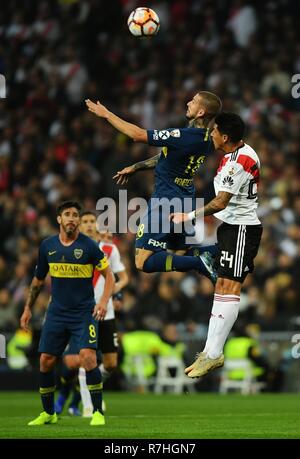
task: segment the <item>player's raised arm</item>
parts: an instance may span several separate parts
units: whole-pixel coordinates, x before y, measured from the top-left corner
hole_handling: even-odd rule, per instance
[[[21,328],[28,331],[29,327],[28,327],[30,320],[32,316],[31,310],[43,286],[44,282],[44,280],[40,280],[36,277],[34,277],[30,286],[29,291],[24,308],[24,310],[20,320],[20,324]]]
[[[147,131],[137,126],[122,119],[110,111],[103,105],[98,101],[95,103],[88,99],[85,102],[89,111],[93,113],[97,116],[105,119],[114,127],[119,131],[128,136],[137,142],[147,143],[148,139],[147,138]]]
[[[120,171],[119,170],[115,176],[112,178],[117,180],[117,184],[123,185],[127,183],[128,183],[129,177],[131,175],[132,175],[138,171],[142,171],[155,168],[160,156],[160,154],[159,154],[147,159],[143,161],[141,161],[130,166],[126,167]]]

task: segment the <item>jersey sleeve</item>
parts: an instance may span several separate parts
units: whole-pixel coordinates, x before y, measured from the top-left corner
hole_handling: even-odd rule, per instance
[[[92,253],[92,263],[97,271],[102,271],[106,269],[109,265],[109,262],[107,258],[102,251],[101,251],[96,243],[93,244]]]
[[[180,129],[169,128],[171,129],[159,130],[147,130],[148,144],[152,146],[163,147],[181,148],[185,147],[190,144],[194,144],[195,140],[194,136],[191,136],[190,129],[186,128]],[[197,143],[199,142],[199,138],[197,138]],[[199,136],[203,137],[199,132]],[[204,142],[207,144],[207,141]],[[204,137],[202,140],[204,141]]]
[[[35,277],[40,280],[43,280],[46,276],[49,270],[49,267],[47,257],[46,245],[43,241],[39,249],[38,259],[34,274]]]
[[[243,185],[247,179],[247,174],[244,169],[242,165],[238,163],[232,163],[228,162],[223,168],[221,174],[219,187],[218,191],[223,191],[231,193],[234,195],[238,194],[240,189]]]
[[[115,273],[125,271],[125,267],[121,260],[120,252],[116,246],[113,246],[113,249],[109,260],[110,262],[111,268],[114,274]]]

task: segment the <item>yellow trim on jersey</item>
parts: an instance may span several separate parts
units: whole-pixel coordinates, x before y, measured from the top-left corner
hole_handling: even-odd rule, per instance
[[[96,270],[101,271],[106,269],[109,265],[109,261],[107,257],[105,255],[95,267]]]
[[[208,128],[206,128],[206,131],[204,141],[208,141],[209,137],[209,135],[210,129]]]
[[[165,157],[167,157],[168,153],[168,147],[164,147],[166,146],[162,147],[162,152]]]
[[[94,268],[92,264],[84,264],[62,263],[49,263],[49,270],[50,276],[58,278],[91,278],[93,275]]]

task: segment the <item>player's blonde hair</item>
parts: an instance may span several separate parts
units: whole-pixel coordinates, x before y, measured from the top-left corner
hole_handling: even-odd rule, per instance
[[[220,98],[216,94],[206,91],[201,91],[197,93],[201,96],[203,104],[206,110],[206,112],[204,118],[209,121],[216,117],[221,111],[222,109],[222,103]]]

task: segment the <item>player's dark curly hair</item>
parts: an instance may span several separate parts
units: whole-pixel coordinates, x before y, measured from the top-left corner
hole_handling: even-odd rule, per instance
[[[62,214],[64,210],[72,207],[76,208],[80,213],[81,211],[81,207],[79,203],[75,201],[65,201],[58,206],[56,210],[56,215],[58,216],[62,215]]]
[[[223,112],[215,117],[215,122],[220,133],[228,136],[229,140],[234,143],[240,141],[243,137],[245,133],[245,124],[239,115],[229,112]]]

